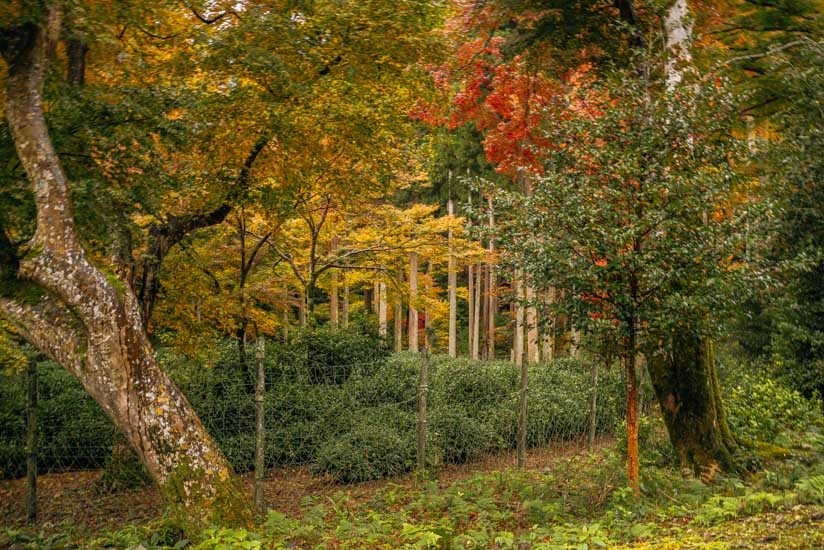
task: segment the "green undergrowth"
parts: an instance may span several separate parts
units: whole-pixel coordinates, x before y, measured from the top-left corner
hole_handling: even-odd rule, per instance
[[[129,548],[141,543],[147,550],[166,548],[220,549],[317,548],[496,548],[505,549],[680,548],[741,548],[755,546],[781,548],[817,548],[824,544],[824,460],[824,439],[811,431],[807,444],[817,450],[814,458],[808,455],[771,463],[770,468],[745,478],[719,477],[712,485],[681,477],[675,469],[656,466],[652,457],[646,457],[641,470],[642,497],[637,498],[625,486],[623,458],[612,448],[551,461],[541,470],[524,472],[508,469],[448,482],[431,478],[414,486],[388,482],[367,498],[342,490],[331,496],[304,496],[298,514],[288,515],[272,509],[255,529],[209,529],[186,537],[168,520],[159,520],[144,526],[129,526],[93,539],[84,539],[69,528],[60,536],[21,531],[0,531],[0,545],[15,548]]]

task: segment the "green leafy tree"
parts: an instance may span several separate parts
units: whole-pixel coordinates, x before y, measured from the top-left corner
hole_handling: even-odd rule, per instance
[[[697,82],[694,88],[672,91],[617,74],[612,81],[592,81],[553,106],[543,133],[553,145],[547,152],[546,175],[535,180],[533,197],[512,196],[514,216],[506,230],[511,261],[527,273],[537,287],[563,289],[555,308],[614,349],[620,349],[626,371],[628,434],[637,424],[636,368],[640,354],[645,356],[675,450],[683,466],[702,472],[736,468],[732,455],[737,445],[725,422],[717,385],[711,345],[703,343],[717,332],[718,324],[741,290],[743,268],[736,229],[743,215],[735,195],[737,143],[730,135],[734,111],[733,98],[719,89],[720,80]],[[627,466],[630,479],[637,464]]]

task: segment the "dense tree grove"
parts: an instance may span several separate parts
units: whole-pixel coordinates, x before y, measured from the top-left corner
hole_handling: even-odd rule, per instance
[[[706,481],[753,467],[747,455],[761,443],[724,403],[724,358],[746,361],[814,401],[824,390],[824,56],[820,1],[680,0],[410,0],[125,2],[50,0],[11,0],[0,5],[0,343],[4,376],[16,376],[47,358],[75,377],[123,437],[177,515],[194,525],[251,523],[255,513],[232,466],[236,454],[197,414],[214,408],[194,389],[191,372],[207,369],[210,399],[248,399],[262,405],[275,392],[293,393],[312,406],[326,475],[357,481],[405,471],[415,460],[407,417],[370,411],[368,427],[345,434],[329,427],[345,415],[318,396],[354,388],[363,407],[382,406],[365,388],[372,383],[404,403],[419,376],[424,429],[429,353],[452,357],[432,373],[458,395],[497,388],[502,409],[448,406],[449,393],[434,390],[439,452],[461,462],[484,450],[515,448],[517,442],[501,424],[511,421],[508,366],[474,380],[457,358],[525,364],[520,394],[549,416],[550,366],[567,359],[592,365],[591,380],[572,368],[560,377],[591,393],[590,446],[614,415],[621,416],[627,485],[640,496],[645,413],[662,418],[679,471]],[[330,475],[360,446],[395,463]],[[392,350],[425,356],[414,376],[406,363],[383,363]],[[599,364],[609,384],[609,411],[597,414]],[[266,340],[276,346],[280,372],[262,364]],[[522,446],[548,442],[523,420]],[[471,445],[448,438],[457,425],[472,435]],[[168,356],[199,365],[183,377]],[[293,452],[266,441],[267,452],[284,457]],[[385,425],[397,427],[404,437],[385,435]],[[642,403],[647,386],[658,407]],[[266,368],[283,378],[263,383]],[[432,461],[419,446],[418,466]],[[576,434],[584,434],[583,416],[574,421]],[[290,431],[281,445],[296,444]]]

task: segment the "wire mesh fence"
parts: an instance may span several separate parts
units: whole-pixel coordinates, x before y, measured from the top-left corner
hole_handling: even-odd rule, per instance
[[[310,349],[296,351],[275,346],[263,361],[264,384],[262,449],[267,478],[278,479],[299,473],[312,479],[314,486],[347,484],[387,478],[419,470],[434,476],[442,468],[466,463],[468,467],[489,456],[512,456],[518,446],[522,397],[527,396],[526,421],[520,423],[526,448],[550,450],[558,444],[586,446],[591,433],[611,434],[622,415],[621,375],[617,368],[599,373],[596,406],[593,410],[592,368],[589,364],[568,358],[528,367],[526,389],[521,386],[521,368],[509,361],[476,361],[423,354],[372,352],[343,363],[330,363],[337,355]],[[39,389],[36,449],[39,473],[98,471],[98,475],[84,478],[102,492],[145,485],[149,477],[108,419],[75,379],[54,364],[43,360],[37,370]],[[238,473],[251,473],[255,467],[257,431],[254,379],[255,356],[252,348],[243,361],[185,362],[178,356],[160,358],[172,364],[168,369]],[[20,478],[26,474],[26,374],[5,374],[0,385],[0,472],[4,479]],[[426,396],[426,408],[421,410],[421,397]]]

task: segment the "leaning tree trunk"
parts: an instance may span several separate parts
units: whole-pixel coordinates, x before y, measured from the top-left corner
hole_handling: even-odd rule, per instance
[[[46,11],[39,26],[31,22],[13,30],[14,41],[2,51],[8,64],[7,91],[7,117],[19,158],[33,187],[37,213],[37,228],[30,246],[31,253],[20,263],[18,278],[38,285],[45,293],[36,302],[0,297],[0,311],[19,326],[23,335],[34,345],[74,374],[127,438],[178,515],[198,525],[213,520],[248,521],[251,509],[231,476],[231,468],[190,405],[157,362],[143,326],[140,310],[133,292],[118,280],[90,263],[76,234],[69,191],[64,172],[51,143],[42,108],[43,87],[49,59],[60,31],[61,13],[56,7]]]
[[[712,343],[698,337],[681,337],[673,338],[666,354],[653,354],[647,362],[653,385],[668,431],[671,442],[682,468],[704,478],[712,478],[717,471],[735,471],[737,467],[733,457],[738,445],[726,421],[721,402]]]

